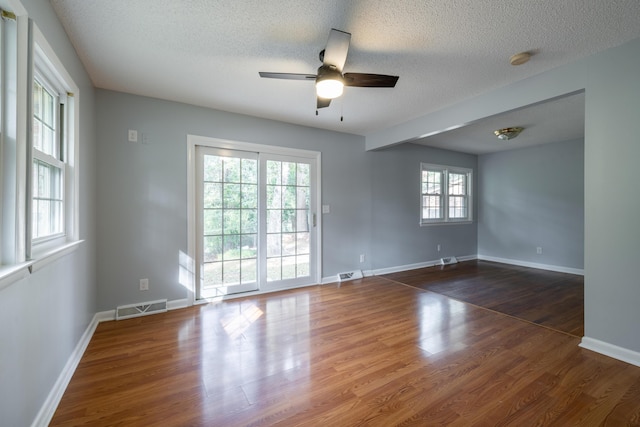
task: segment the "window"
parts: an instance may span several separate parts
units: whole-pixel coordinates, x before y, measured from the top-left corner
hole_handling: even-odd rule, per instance
[[[0,221],[0,289],[26,277],[41,267],[75,249],[80,243],[78,221],[78,181],[79,89],[38,28],[25,16],[16,16],[10,12],[0,9]]]
[[[27,250],[27,259],[37,259],[68,244],[78,241],[77,206],[77,183],[78,177],[77,160],[77,106],[75,105],[77,89],[64,68],[40,33],[34,27],[34,39],[33,72],[31,82],[31,138],[29,144],[28,198],[29,202],[27,216],[27,236],[29,243]]]
[[[472,221],[472,170],[469,169],[422,163],[421,168],[421,225],[468,222]]]
[[[64,153],[65,149],[64,132],[64,120],[60,119],[64,114],[64,106],[61,102],[60,95],[48,85],[44,83],[44,78],[36,77],[33,83],[33,121],[32,139],[33,143],[32,160],[32,238],[34,244],[40,241],[64,235],[65,230],[64,223],[65,210],[64,205],[64,192],[65,172]]]

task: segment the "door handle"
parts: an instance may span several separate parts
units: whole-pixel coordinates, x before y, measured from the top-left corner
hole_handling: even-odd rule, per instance
[[[317,217],[315,213],[312,216],[312,221],[313,227],[316,227],[317,223]]]

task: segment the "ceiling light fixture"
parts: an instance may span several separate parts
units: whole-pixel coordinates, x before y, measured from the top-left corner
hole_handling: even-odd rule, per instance
[[[509,128],[505,128],[494,131],[494,134],[501,140],[506,141],[514,138],[518,136],[524,129],[525,128],[519,127],[511,127]]]
[[[325,66],[321,66],[318,71],[318,75],[316,81],[316,92],[318,97],[328,99],[333,99],[343,95],[344,81],[342,75],[338,70],[329,68]]]

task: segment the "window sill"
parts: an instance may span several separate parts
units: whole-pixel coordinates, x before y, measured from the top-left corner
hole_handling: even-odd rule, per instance
[[[0,290],[26,277],[31,273],[29,269],[32,265],[34,261],[28,261],[19,264],[8,266],[4,266],[0,267]]]
[[[76,240],[76,241],[65,243],[52,249],[41,252],[36,252],[29,268],[30,273],[33,273],[62,257],[75,251],[84,240]]]
[[[73,242],[69,242],[49,250],[38,253],[34,259],[14,265],[6,266],[0,266],[0,290],[5,288],[37,271],[60,258],[75,251],[84,240],[78,240]]]

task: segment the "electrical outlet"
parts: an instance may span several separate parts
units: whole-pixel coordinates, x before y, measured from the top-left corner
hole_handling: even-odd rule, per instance
[[[364,263],[365,261],[365,254],[361,254],[360,257],[360,263]]]
[[[128,141],[131,142],[137,142],[138,140],[138,134],[137,130],[128,130]]]
[[[536,253],[539,255],[540,255],[544,252],[543,251],[542,247],[537,247],[536,249]]]
[[[441,250],[441,246],[439,243],[437,246],[437,251],[440,252]]]
[[[149,289],[149,280],[145,278],[146,279],[140,279],[139,286],[140,291],[150,290]]]

